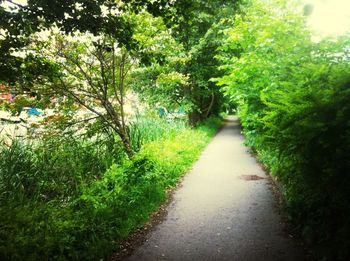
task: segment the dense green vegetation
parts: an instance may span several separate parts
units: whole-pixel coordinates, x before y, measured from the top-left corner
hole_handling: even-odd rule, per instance
[[[298,10],[297,6],[287,1],[273,1],[268,4],[261,1],[253,1],[245,6],[243,14],[236,16],[232,22],[232,26],[225,31],[227,38],[221,47],[222,54],[217,58],[223,63],[222,69],[226,72],[225,76],[216,80],[219,84],[223,85],[226,93],[238,107],[238,114],[244,129],[247,145],[252,146],[260,159],[278,180],[282,183],[286,210],[290,219],[308,242],[313,244],[317,257],[329,260],[345,260],[350,257],[350,181],[348,176],[350,165],[350,61],[349,53],[350,43],[349,37],[329,39],[316,43],[311,40],[311,34],[305,25],[305,17]]]
[[[141,136],[144,144],[132,161],[126,158],[116,159],[120,155],[103,144],[99,145],[88,140],[78,140],[74,142],[53,137],[34,145],[18,141],[10,147],[1,146],[0,171],[1,175],[0,200],[0,256],[2,260],[17,260],[21,259],[32,260],[72,259],[76,260],[87,259],[95,260],[108,256],[129,233],[148,219],[149,215],[164,201],[167,189],[174,186],[179,177],[187,171],[221,124],[221,119],[211,119],[196,129],[189,129],[183,122],[167,123],[162,120],[148,120],[138,130],[138,134],[133,136]]]
[[[0,259],[95,259],[107,257],[128,234],[144,222],[152,211],[164,201],[165,193],[191,165],[220,124],[217,115],[226,108],[236,108],[248,144],[282,186],[286,213],[295,228],[312,247],[318,260],[345,260],[350,258],[350,182],[347,176],[350,166],[350,35],[315,42],[306,24],[309,8],[287,0],[212,1],[200,0],[148,1],[130,0],[31,0],[25,5],[12,1],[0,0],[0,91],[17,95],[12,103],[0,101],[0,109],[18,116],[23,108],[33,106],[54,111],[54,115],[44,118],[40,134],[33,131],[24,139],[0,142]],[[156,116],[164,107],[173,114]],[[126,108],[136,99],[133,114]],[[26,126],[34,131],[38,126]]]
[[[29,1],[24,5],[15,1],[0,0],[0,81],[1,91],[17,94],[13,103],[0,102],[0,109],[9,111],[14,115],[19,115],[23,107],[37,107],[54,111],[44,121],[31,125],[27,124],[28,134],[24,139],[9,141],[5,135],[0,147],[0,260],[24,259],[95,260],[108,257],[130,233],[145,222],[151,213],[164,201],[167,189],[175,185],[178,178],[186,172],[220,125],[221,120],[216,117],[220,111],[222,95],[212,82],[207,80],[216,74],[196,73],[204,66],[218,70],[211,64],[215,54],[201,49],[210,39],[204,36],[212,24],[221,18],[215,15],[224,1],[165,1],[53,0]],[[175,114],[157,116],[161,107]],[[226,6],[233,10],[236,0]],[[204,61],[196,62],[199,56],[204,57]],[[133,98],[139,104],[133,105]]]

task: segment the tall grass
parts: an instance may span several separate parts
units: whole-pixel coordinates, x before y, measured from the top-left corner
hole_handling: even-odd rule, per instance
[[[183,130],[186,126],[186,121],[182,120],[177,120],[170,123],[164,118],[153,117],[149,117],[138,115],[130,124],[128,133],[131,141],[132,142],[132,146],[135,151],[139,151],[141,149],[142,145],[153,141],[158,140],[164,136],[169,135],[173,132]]]
[[[70,196],[79,192],[79,184],[100,176],[101,176],[112,163],[113,159],[112,151],[108,151],[106,147],[102,150],[92,143],[88,143],[82,140],[66,139],[58,137],[50,137],[52,138],[32,143],[21,141],[14,141],[11,146],[0,145],[0,189],[2,198],[14,198],[25,197],[29,199],[36,199],[40,198],[47,199]]]
[[[196,129],[190,129],[181,123],[170,124],[165,122],[154,124],[153,120],[142,119],[138,131],[142,132],[142,145],[133,160],[113,160],[113,151],[109,151],[107,147],[98,148],[98,144],[92,144],[86,141],[58,140],[44,140],[37,146],[16,142],[10,147],[1,146],[0,171],[0,260],[95,260],[107,257],[118,247],[118,242],[126,238],[130,232],[147,220],[150,214],[154,210],[164,201],[167,188],[174,185],[179,177],[187,171],[218,128],[220,121],[213,121]]]

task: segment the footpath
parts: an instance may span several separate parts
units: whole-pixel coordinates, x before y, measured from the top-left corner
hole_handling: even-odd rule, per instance
[[[285,230],[284,225],[278,211],[275,198],[271,190],[270,181],[253,156],[248,152],[248,148],[243,145],[244,139],[240,132],[239,124],[236,117],[230,117],[223,128],[215,137],[205,150],[190,172],[184,179],[179,189],[175,192],[173,200],[167,208],[168,215],[162,223],[154,228],[143,245],[138,248],[125,260],[134,261],[177,260],[186,261],[224,260],[251,261],[281,261],[286,260],[295,261],[304,260],[304,253],[301,247],[296,244],[295,239],[291,238]]]

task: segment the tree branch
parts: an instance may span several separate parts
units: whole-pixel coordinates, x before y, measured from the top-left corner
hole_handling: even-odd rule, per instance
[[[104,115],[100,113],[92,107],[87,104],[83,101],[73,92],[67,88],[67,86],[61,78],[59,78],[60,81],[63,86],[65,86],[65,89],[64,87],[63,91],[68,93],[74,100],[87,109],[92,112],[99,116],[106,124],[118,133],[120,133],[119,129],[114,126]]]

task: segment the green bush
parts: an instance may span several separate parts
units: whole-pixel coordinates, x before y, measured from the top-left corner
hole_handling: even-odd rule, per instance
[[[324,260],[348,260],[350,255],[350,181],[347,176],[350,168],[350,61],[348,53],[350,45],[349,37],[334,39],[326,39],[318,43],[313,42],[305,23],[305,17],[296,10],[301,10],[286,1],[270,1],[269,3],[257,0],[244,5],[244,14],[235,18],[231,27],[226,30],[226,39],[221,48],[222,54],[219,58],[223,63],[222,69],[226,70],[226,76],[215,80],[222,85],[227,95],[232,97],[234,104],[238,104],[238,114],[244,129],[247,145],[253,147],[260,159],[277,179],[282,183],[286,210],[291,221],[306,240],[313,247],[316,258]]]
[[[350,167],[350,107],[348,102],[350,98],[350,79],[348,83],[339,79],[335,82],[331,81],[319,92],[319,85],[312,86],[313,91],[300,93],[279,93],[279,99],[285,99],[285,103],[266,108],[266,115],[263,121],[267,126],[263,135],[263,140],[259,147],[259,151],[263,151],[266,155],[275,155],[269,158],[263,156],[262,158],[267,165],[273,169],[273,173],[286,185],[285,195],[286,207],[292,221],[302,232],[307,241],[316,245],[316,252],[321,256],[326,256],[330,259],[342,260],[350,255],[349,249],[350,243],[349,231],[350,203],[350,181],[346,174]],[[303,100],[303,104],[298,106],[298,101]],[[335,66],[333,70],[338,70]],[[273,160],[278,157],[278,161]]]
[[[16,142],[10,147],[1,147],[0,169],[1,195],[6,195],[0,198],[0,260],[95,260],[108,257],[131,232],[146,221],[151,213],[165,200],[167,188],[175,185],[178,178],[186,172],[198,157],[201,151],[209,141],[222,121],[218,119],[211,119],[197,129],[185,128],[183,124],[173,123],[163,123],[159,132],[164,134],[147,140],[132,160],[105,161],[105,157],[112,158],[107,150],[100,149],[85,141],[70,141],[45,140],[37,146]],[[13,179],[5,180],[13,175]],[[24,190],[18,191],[19,186]]]

